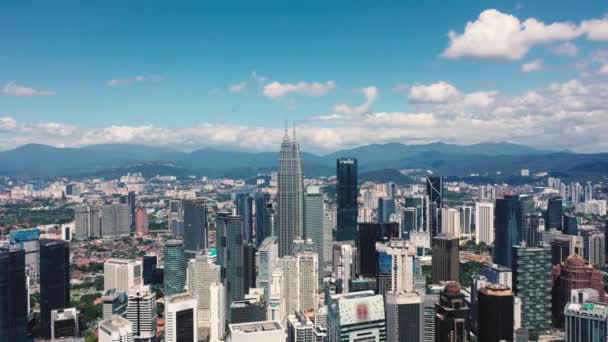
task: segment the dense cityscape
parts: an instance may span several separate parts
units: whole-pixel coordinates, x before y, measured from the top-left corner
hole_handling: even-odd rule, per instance
[[[448,180],[427,170],[400,170],[404,174],[416,173],[411,184],[358,181],[358,159],[345,157],[336,159],[335,177],[304,178],[306,165],[294,133],[286,132],[280,147],[278,170],[249,179],[216,179],[159,175],[146,180],[141,173],[129,173],[117,179],[65,179],[31,183],[6,177],[2,181],[2,226],[1,273],[3,318],[0,333],[3,341],[50,340],[115,342],[132,341],[293,341],[602,341],[608,322],[606,298],[606,188],[604,182],[571,182],[525,169],[519,171],[520,184],[477,184]]]

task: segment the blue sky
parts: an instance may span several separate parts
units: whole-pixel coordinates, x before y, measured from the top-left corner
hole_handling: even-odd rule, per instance
[[[393,141],[419,143],[439,140],[456,143],[502,140],[542,147],[568,148],[583,151],[604,151],[608,143],[597,136],[608,113],[600,100],[607,94],[608,62],[608,3],[604,1],[500,1],[222,1],[163,2],[157,1],[7,1],[0,2],[0,149],[31,142],[68,146],[113,142],[127,142],[172,146],[187,149],[209,146],[267,151],[280,143],[281,128],[286,119],[299,122],[303,147],[320,153],[352,146]],[[515,19],[517,27],[506,37],[501,33]],[[477,30],[466,31],[467,22],[479,24]],[[555,104],[549,111],[545,103]]]

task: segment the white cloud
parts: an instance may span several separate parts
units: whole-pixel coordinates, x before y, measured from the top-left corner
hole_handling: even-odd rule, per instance
[[[165,80],[164,76],[154,75],[138,75],[122,78],[114,78],[106,82],[108,86],[112,86],[129,85],[134,83],[153,82],[157,82]]]
[[[603,75],[608,75],[608,64],[603,64],[605,65],[602,65],[598,71],[598,74]]]
[[[296,93],[312,96],[318,96],[327,94],[328,92],[336,87],[336,83],[334,81],[318,82],[281,83],[274,80],[273,82],[266,84],[263,89],[263,93],[267,98],[276,99],[292,93]]]
[[[229,85],[228,89],[229,89],[230,92],[235,93],[239,93],[245,90],[247,86],[247,82],[245,81],[243,81],[238,83]]]
[[[2,93],[9,95],[16,96],[48,96],[55,95],[55,92],[47,90],[39,90],[29,87],[24,86],[20,86],[14,83],[14,81],[9,81],[2,89]]]
[[[460,95],[460,93],[456,87],[444,81],[440,81],[429,85],[413,85],[410,90],[409,103],[444,103]]]
[[[526,73],[531,72],[539,71],[543,69],[544,67],[543,61],[539,59],[537,59],[529,62],[525,63],[521,66],[521,71]]]
[[[360,115],[369,112],[373,104],[377,100],[379,92],[377,88],[373,86],[362,88],[356,90],[356,92],[360,92],[364,94],[366,101],[362,105],[356,106],[350,106],[346,104],[338,104],[334,106],[334,111],[337,113],[348,116],[356,115]]]
[[[603,18],[599,19],[586,20],[581,22],[580,28],[581,32],[585,34],[588,39],[594,41],[608,41],[608,16]]]
[[[491,105],[495,102],[495,98],[499,93],[496,91],[480,91],[478,92],[473,92],[465,95],[463,101],[464,105],[468,106],[481,107],[487,107]]]
[[[553,48],[552,50],[555,54],[559,55],[563,55],[573,57],[578,55],[578,47],[574,44],[571,42],[565,42]]]
[[[467,23],[463,33],[458,33],[451,30],[448,35],[450,41],[449,45],[441,56],[448,58],[458,58],[465,57],[510,60],[518,60],[524,57],[532,46],[573,39],[581,35],[583,31],[576,24],[568,22],[558,22],[546,24],[534,18],[528,18],[522,22],[514,16],[491,8],[480,13],[476,21]],[[592,31],[597,32],[597,28]],[[586,29],[588,33],[590,29]]]

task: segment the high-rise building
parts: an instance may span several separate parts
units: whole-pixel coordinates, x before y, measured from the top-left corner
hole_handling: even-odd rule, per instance
[[[203,252],[198,253],[195,258],[188,261],[187,277],[188,285],[188,292],[197,297],[197,306],[198,312],[197,314],[198,320],[197,324],[200,328],[210,321],[210,284],[221,282],[220,271],[220,266],[216,264],[208,258],[207,253]]]
[[[51,311],[68,308],[70,304],[70,268],[69,261],[70,256],[68,243],[62,240],[40,240],[40,332],[42,337],[51,338]]]
[[[67,308],[63,309],[53,309],[50,316],[51,322],[51,333],[50,338],[54,341],[63,338],[73,338],[79,336],[79,313],[76,308]]]
[[[106,204],[101,206],[100,210],[101,216],[101,238],[113,238],[125,236],[129,236],[131,231],[131,226],[132,222],[131,215],[131,209],[129,204]]]
[[[135,226],[136,234],[140,236],[147,236],[149,232],[149,225],[148,216],[147,212],[145,208],[140,206],[136,208],[135,215]]]
[[[278,260],[278,247],[277,238],[273,236],[270,236],[261,243],[258,250],[258,258],[257,262],[258,268],[257,287],[263,289],[265,298],[269,298],[270,290],[270,285],[272,278],[272,272],[275,268]]]
[[[337,241],[343,241],[354,240],[356,237],[357,226],[358,206],[357,195],[358,197],[358,174],[357,159],[353,158],[337,158],[336,176],[337,174],[336,191],[337,219]]]
[[[599,300],[604,303],[605,297],[603,278],[601,271],[594,269],[593,266],[585,263],[584,259],[577,255],[572,255],[565,260],[561,265],[554,267],[553,272],[554,281],[552,307],[554,321],[560,326],[563,322],[564,307],[571,297],[572,290],[578,289],[591,288],[597,290],[599,294]]]
[[[75,230],[74,239],[78,241],[86,240],[92,238],[97,238],[101,237],[100,224],[100,210],[99,206],[80,205],[75,208]]]
[[[465,296],[462,293],[459,285],[455,282],[449,282],[440,293],[439,297],[439,301],[435,306],[436,315],[435,318],[435,342],[468,341],[468,325],[469,309],[465,300]]]
[[[599,231],[596,230],[592,231],[588,231],[583,234],[583,240],[584,246],[583,251],[584,257],[591,265],[604,266],[605,262],[604,254],[605,248],[605,234]]]
[[[28,309],[28,288],[25,265],[25,250],[11,250],[7,248],[0,248],[0,340],[20,342],[26,340],[26,332]]]
[[[489,284],[480,289],[478,293],[477,312],[477,337],[479,341],[496,342],[512,340],[514,335],[514,297],[510,288],[503,285],[493,284]]]
[[[118,291],[115,289],[112,289],[105,291],[103,296],[101,297],[103,305],[103,319],[109,319],[113,317],[111,316],[117,315],[122,317],[126,317],[127,313],[128,301],[128,297],[126,292]]]
[[[298,265],[297,267],[298,260],[296,256],[285,256],[279,259],[279,266],[282,270],[280,290],[281,290],[280,300],[283,302],[284,310],[281,310],[284,316],[297,312],[299,303],[298,299]],[[281,317],[281,321],[285,318]]]
[[[426,193],[429,198],[429,202],[434,203],[434,208],[429,207],[430,219],[429,221],[431,230],[431,239],[437,235],[438,235],[442,226],[441,210],[443,206],[443,177],[434,176],[432,177],[426,177]]]
[[[235,324],[229,324],[228,329],[228,333],[231,342],[252,342],[256,341],[273,342],[285,342],[287,337],[284,329],[278,321],[264,321],[260,322],[255,322]]]
[[[164,294],[168,296],[184,292],[185,291],[186,271],[186,256],[185,256],[183,240],[169,240],[165,243],[164,254]]]
[[[391,197],[386,198],[378,197],[377,214],[377,223],[387,223],[391,222],[391,217],[396,211],[395,199]]]
[[[473,217],[472,214],[472,210],[473,210],[471,206],[459,206],[458,208],[460,215],[460,222],[461,234],[466,235],[464,236],[470,237],[472,233],[472,226],[473,222],[472,221]]]
[[[144,285],[150,285],[152,282],[155,269],[157,268],[158,258],[157,256],[152,254],[148,254],[143,256],[142,269],[143,269],[142,273],[142,277]]]
[[[282,300],[283,294],[283,284],[283,278],[282,261],[279,260],[278,266],[272,271],[271,278],[268,300],[267,301],[267,309],[268,307],[267,318],[270,320],[282,320],[286,315],[286,304],[284,300]]]
[[[562,230],[563,225],[562,224],[562,198],[558,197],[553,198],[549,198],[548,200],[546,216],[545,223],[546,229],[555,229]]]
[[[235,300],[240,300],[244,298],[245,291],[244,274],[244,253],[242,223],[242,218],[238,216],[234,216],[224,213],[219,213],[216,222],[216,238],[218,242],[218,263],[221,267],[221,274],[227,298],[226,305],[229,306]]]
[[[429,218],[430,218],[428,205],[429,199],[427,195],[417,194],[410,197],[405,197],[405,208],[416,208],[416,230],[423,231],[429,231],[430,227]]]
[[[424,331],[423,342],[435,342],[435,305],[439,300],[438,294],[429,294],[424,294],[423,303],[423,309]]]
[[[171,200],[169,202],[168,221],[170,230],[173,235],[177,237],[182,236],[184,229],[184,225],[182,205],[182,201],[177,199]]]
[[[454,237],[447,236],[442,234],[434,237],[432,246],[433,250],[432,265],[432,281],[436,284],[442,281],[459,281],[459,239]]]
[[[482,268],[480,273],[486,278],[488,282],[495,284],[503,285],[513,289],[512,276],[512,270],[503,266],[497,264],[491,263],[485,263]]]
[[[319,279],[318,275],[319,267],[318,256],[316,252],[304,251],[296,254],[297,261],[296,265],[297,285],[297,299],[298,303],[297,310],[302,311],[317,310],[318,307],[317,298],[319,286]]]
[[[513,289],[515,293],[521,300],[521,316],[522,328],[527,329],[532,337],[537,336],[542,333],[549,330],[551,326],[551,292],[552,288],[551,267],[551,252],[549,246],[537,247],[528,247],[521,245],[513,246]]]
[[[490,200],[492,201],[496,199],[496,192],[495,187],[489,184],[487,185],[482,185],[479,187],[478,194],[479,199],[483,201],[484,200]]]
[[[197,298],[188,293],[179,293],[165,297],[165,342],[198,341],[197,312]]]
[[[40,271],[40,257],[39,253],[40,247],[40,230],[37,228],[33,228],[29,229],[11,230],[9,241],[12,248],[22,249],[25,253],[25,266],[27,270],[27,275],[29,276],[31,285],[39,283]]]
[[[114,289],[125,292],[134,285],[143,285],[142,270],[142,261],[140,260],[110,258],[104,264],[104,290]]]
[[[243,238],[246,244],[247,243],[253,242],[253,223],[254,225],[253,216],[253,198],[250,192],[241,192],[236,194],[236,208],[237,210],[236,214],[240,216],[243,220],[243,231],[244,235]]]
[[[386,325],[385,318],[384,301],[382,295],[374,295],[374,291],[364,291],[332,295],[328,299],[328,342],[351,341],[368,341],[383,342],[387,341]]]
[[[318,255],[318,268],[317,273],[319,286],[321,286],[323,281],[324,259],[324,243],[323,232],[324,224],[323,220],[324,216],[324,197],[317,186],[307,186],[304,204],[304,238],[312,241],[313,243],[314,252]]]
[[[133,325],[133,330],[134,340],[140,342],[152,342],[156,341],[157,315],[156,294],[151,291],[149,286],[136,286],[128,290],[127,318]]]
[[[578,235],[578,222],[576,216],[565,214],[563,216],[563,233],[569,235]]]
[[[323,221],[323,261],[322,259],[323,264],[328,264],[332,262],[333,238],[333,224],[330,207],[326,204],[324,208]]]
[[[538,213],[533,213],[531,214],[527,214],[522,217],[523,222],[522,225],[522,241],[525,241],[527,246],[536,247],[540,245],[540,241],[542,237],[542,232],[540,232],[541,229],[544,231],[544,226],[542,229],[541,227],[541,222],[543,222],[542,214]]]
[[[488,245],[494,244],[494,203],[488,202],[475,202],[475,224],[476,244],[483,242]]]
[[[397,342],[422,341],[424,334],[424,310],[422,302],[423,298],[416,293],[389,292],[386,296],[386,318],[387,342]]]
[[[230,304],[230,323],[242,323],[251,322],[262,321],[266,320],[266,309],[263,303],[257,298],[251,298],[242,300],[234,301]]]
[[[210,298],[209,302],[210,318],[210,342],[218,342],[224,340],[226,319],[225,314],[225,310],[226,306],[225,301],[225,295],[224,288],[222,283],[212,283],[210,286]]]
[[[604,342],[608,341],[608,306],[597,303],[570,303],[566,305],[564,312],[565,316],[565,341],[572,342],[582,342],[593,341]]]
[[[357,248],[353,246],[352,241],[345,241],[341,242],[334,242],[333,251],[333,270],[336,275],[339,287],[340,287],[342,292],[346,293],[349,292],[349,286],[350,280],[356,277],[358,253],[357,252]]]
[[[264,240],[268,237],[272,235],[271,223],[271,216],[268,209],[270,198],[270,194],[263,192],[256,192],[254,196],[255,225],[255,237],[256,247],[259,247]]]
[[[512,250],[512,246],[519,244],[522,240],[522,232],[521,203],[517,195],[505,195],[503,199],[496,199],[495,216],[495,241],[493,253],[493,262],[506,267],[512,268],[513,259]]]
[[[418,212],[417,208],[411,207],[407,207],[403,209],[402,215],[401,228],[400,236],[405,239],[409,239],[409,232],[418,230]]]
[[[441,210],[442,222],[441,233],[453,237],[460,238],[461,233],[461,229],[460,225],[461,221],[460,215],[460,211],[452,208],[442,208]]]
[[[105,319],[99,323],[98,328],[98,342],[134,342],[133,331],[133,327],[132,323],[128,320],[120,316],[115,315]]]
[[[359,223],[359,228],[358,237],[356,241],[356,245],[358,253],[359,269],[360,275],[368,277],[376,277],[377,271],[376,242],[380,242],[399,237],[399,224],[395,222],[396,223]]]
[[[184,225],[183,238],[185,252],[189,255],[193,255],[200,251],[205,249],[208,247],[207,238],[207,205],[201,200],[182,200]]]
[[[287,321],[287,342],[304,342],[315,341],[314,330],[314,325],[308,317],[302,312],[297,312],[288,316]]]
[[[290,139],[286,131],[281,146],[279,165],[277,193],[278,213],[279,222],[278,226],[279,256],[292,255],[292,243],[296,236],[303,236],[304,216],[304,194],[303,181],[302,160],[299,145],[295,140],[295,128],[293,139]]]

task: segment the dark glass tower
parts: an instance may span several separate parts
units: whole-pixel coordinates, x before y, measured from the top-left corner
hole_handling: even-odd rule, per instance
[[[442,281],[458,281],[459,277],[459,239],[457,238],[441,234],[433,238],[432,245],[433,254],[432,263],[432,281],[436,284]]]
[[[434,208],[430,207],[430,211],[431,235],[431,239],[436,236],[439,232],[441,227],[442,222],[441,217],[441,213],[443,198],[443,177],[436,177],[427,177],[426,182],[426,191],[429,198],[429,202],[435,204]]]
[[[148,285],[152,284],[153,280],[154,270],[156,269],[157,265],[157,256],[155,255],[145,255],[143,258],[143,277],[144,285]]]
[[[270,230],[271,226],[270,217],[267,207],[270,200],[270,194],[262,192],[257,192],[254,197],[255,213],[255,240],[256,248],[259,247],[266,237],[270,236],[272,232]]]
[[[10,250],[6,248],[0,248],[0,341],[25,341],[26,337],[27,313],[27,307],[28,299],[25,269],[25,250]]]
[[[512,268],[513,259],[512,254],[512,246],[517,245],[522,241],[522,230],[521,203],[516,195],[505,195],[503,199],[496,199],[495,214],[495,246],[493,256],[493,262],[506,267]]]
[[[336,171],[337,177],[336,191],[337,217],[337,241],[346,241],[355,239],[357,228],[358,206],[357,198],[358,194],[358,172],[357,159],[353,158],[339,158],[337,161],[337,167]]]
[[[466,302],[464,294],[462,294],[460,287],[456,282],[449,282],[440,293],[439,302],[435,304],[435,342],[464,342],[468,340],[468,325],[469,309]]]
[[[245,258],[244,254],[245,250],[243,243],[243,225],[241,217],[237,216],[233,216],[227,213],[218,213],[216,224],[218,263],[221,267],[221,276],[226,294],[226,313],[232,301],[244,299],[245,290],[244,267]]]
[[[563,215],[563,233],[569,235],[574,235],[574,236],[578,235],[578,224],[576,216],[567,215]]]
[[[489,342],[512,341],[514,334],[513,328],[514,326],[514,297],[510,288],[504,285],[490,284],[479,290],[477,307],[478,315],[477,327],[478,331],[477,337],[479,341]]]
[[[164,254],[164,292],[166,296],[168,296],[184,292],[186,277],[186,259],[184,249],[184,244],[182,240],[169,240],[165,243]]]
[[[185,200],[182,202],[184,217],[184,230],[183,234],[184,242],[184,249],[189,255],[193,255],[202,250],[208,248],[207,237],[207,206],[203,201],[197,200]]]
[[[546,216],[546,220],[545,224],[547,229],[555,229],[562,230],[563,225],[562,224],[562,197],[557,197],[555,198],[549,198],[548,201]]]
[[[359,269],[360,275],[374,278],[377,276],[378,264],[377,259],[376,242],[385,241],[399,236],[399,223],[359,223],[359,228],[358,237],[356,241],[356,245],[358,254],[358,258],[360,265]]]
[[[69,307],[70,301],[70,289],[69,244],[62,240],[40,240],[40,332],[43,337],[50,338],[51,332],[51,311],[55,309],[63,309]]]
[[[243,224],[244,240],[246,243],[253,242],[253,199],[249,191],[244,193],[237,193],[236,198],[236,205],[237,213],[243,220]]]

